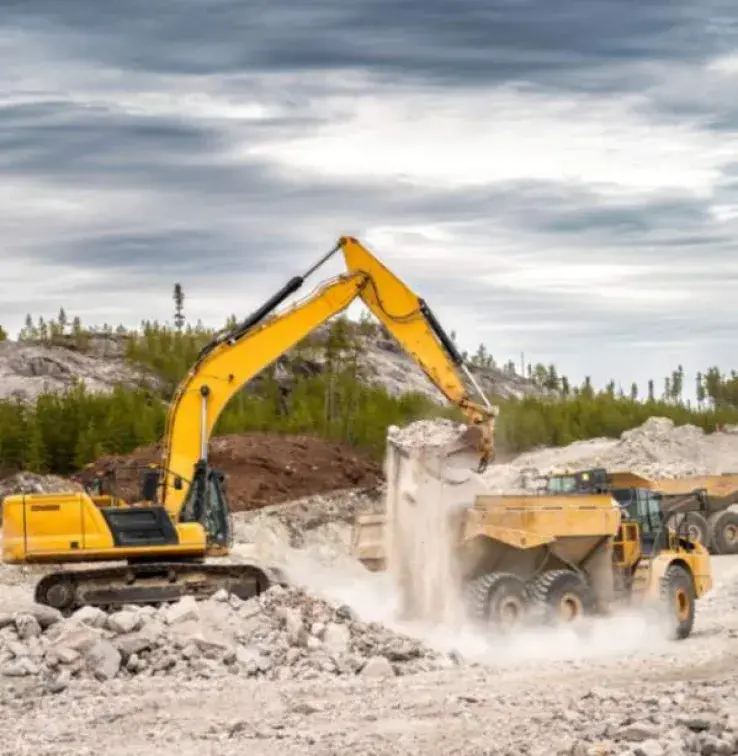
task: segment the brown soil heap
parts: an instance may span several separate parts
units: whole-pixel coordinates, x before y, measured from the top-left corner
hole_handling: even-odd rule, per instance
[[[232,511],[246,511],[303,497],[348,488],[373,488],[382,481],[382,467],[365,454],[345,445],[306,435],[285,435],[255,432],[220,436],[212,439],[210,446],[210,464],[226,474],[228,498]],[[111,471],[115,472],[117,494],[130,501],[135,500],[139,494],[140,466],[160,462],[161,446],[157,444],[142,447],[127,455],[112,455],[103,457],[78,474],[75,479],[86,482],[98,475]]]

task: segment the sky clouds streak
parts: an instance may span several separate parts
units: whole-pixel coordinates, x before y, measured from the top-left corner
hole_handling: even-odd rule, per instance
[[[459,0],[454,3],[414,0],[303,3],[194,0],[161,3],[24,0],[5,4],[0,35],[0,229],[5,247],[0,323],[16,333],[27,311],[52,316],[61,305],[87,319],[137,324],[142,317],[170,318],[171,285],[178,279],[184,286],[188,316],[219,324],[232,312],[244,315],[293,274],[304,269],[343,233],[356,234],[430,303],[467,349],[482,341],[499,360],[555,361],[577,381],[590,373],[596,382],[659,379],[681,360],[689,373],[715,363],[732,368],[738,285],[738,12],[726,1]]]

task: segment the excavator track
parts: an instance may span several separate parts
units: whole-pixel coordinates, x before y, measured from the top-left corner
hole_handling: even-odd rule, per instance
[[[174,602],[186,596],[204,599],[224,588],[244,600],[257,596],[275,585],[287,585],[286,578],[279,568],[258,566],[251,564],[231,564],[223,565],[192,562],[156,562],[152,563],[133,563],[121,566],[76,570],[57,571],[44,576],[37,584],[35,590],[35,602],[56,608],[64,614],[68,614],[83,606],[94,606],[102,608],[115,608],[126,604],[151,605]]]

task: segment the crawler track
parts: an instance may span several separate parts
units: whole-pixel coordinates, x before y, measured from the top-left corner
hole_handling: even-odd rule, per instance
[[[83,606],[114,607],[126,604],[158,604],[176,601],[185,596],[192,596],[198,599],[207,598],[223,588],[245,600],[262,593],[275,584],[286,584],[286,577],[277,569],[248,564],[230,564],[224,565],[187,562],[156,562],[80,570],[59,571],[46,575],[35,585],[35,602],[54,607],[67,614]]]

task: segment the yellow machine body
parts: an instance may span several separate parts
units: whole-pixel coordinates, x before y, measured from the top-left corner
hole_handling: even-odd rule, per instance
[[[12,564],[28,562],[56,562],[63,553],[66,561],[82,561],[131,559],[150,553],[152,547],[117,543],[115,525],[111,527],[110,520],[123,507],[119,504],[112,506],[109,497],[91,497],[83,492],[21,495],[7,496],[3,505],[3,561]],[[176,529],[177,543],[156,547],[157,553],[166,559],[176,556],[203,556],[206,551],[205,531],[199,523],[169,523],[163,524]],[[153,507],[132,508],[147,525],[154,524],[162,509]]]

